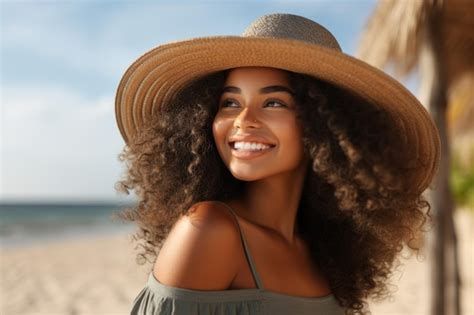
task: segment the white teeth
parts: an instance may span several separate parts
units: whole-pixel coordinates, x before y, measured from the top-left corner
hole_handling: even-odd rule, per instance
[[[265,144],[253,142],[235,142],[234,144],[234,148],[238,150],[246,150],[255,151],[262,150],[270,148],[270,146]]]

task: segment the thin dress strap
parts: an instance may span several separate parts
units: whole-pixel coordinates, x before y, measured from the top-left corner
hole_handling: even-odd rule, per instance
[[[252,274],[258,289],[263,289],[263,285],[261,280],[256,269],[256,267],[251,254],[248,246],[243,232],[241,228],[236,214],[232,208],[227,204],[221,201],[218,202],[220,202],[227,206],[234,218],[237,223],[241,238],[244,248],[247,260],[250,266]]]

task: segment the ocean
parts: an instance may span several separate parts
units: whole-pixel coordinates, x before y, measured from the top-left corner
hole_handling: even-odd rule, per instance
[[[0,204],[0,245],[3,247],[16,247],[39,243],[52,242],[68,238],[89,237],[93,237],[99,235],[121,233],[131,233],[135,231],[135,225],[129,222],[124,222],[117,219],[112,219],[112,215],[124,209],[125,207],[131,205],[101,203],[99,204],[24,204]]]

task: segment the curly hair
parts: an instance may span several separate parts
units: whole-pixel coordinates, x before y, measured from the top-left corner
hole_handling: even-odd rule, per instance
[[[407,245],[413,251],[419,251],[418,238],[430,216],[430,205],[421,192],[412,191],[411,173],[422,163],[410,158],[391,118],[386,111],[337,86],[311,76],[285,70],[295,93],[297,108],[297,117],[302,124],[305,155],[311,160],[305,179],[305,183],[297,215],[297,221],[303,238],[309,246],[313,261],[327,278],[333,294],[348,314],[369,314],[367,298],[381,299],[389,295],[388,284],[394,265],[399,265],[398,253]],[[134,241],[142,241],[143,252],[137,254],[137,263],[142,264],[147,260],[154,262],[165,238],[179,216],[186,214],[193,204],[205,200],[225,200],[242,194],[245,182],[234,178],[219,156],[212,134],[212,123],[218,109],[218,101],[228,70],[210,74],[195,81],[182,90],[172,102],[161,106],[159,114],[152,117],[147,124],[124,148],[118,158],[127,163],[126,179],[117,182],[116,190],[127,194],[134,189],[139,199],[138,205],[123,210],[118,216],[124,220],[137,222],[139,229],[133,237]]]

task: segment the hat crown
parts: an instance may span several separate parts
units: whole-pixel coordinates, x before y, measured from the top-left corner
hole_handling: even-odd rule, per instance
[[[311,20],[301,16],[283,13],[275,13],[273,14],[263,15],[249,25],[241,35],[245,37],[261,37],[280,38],[298,40],[340,51],[342,51],[339,44],[334,36],[323,26]]]

